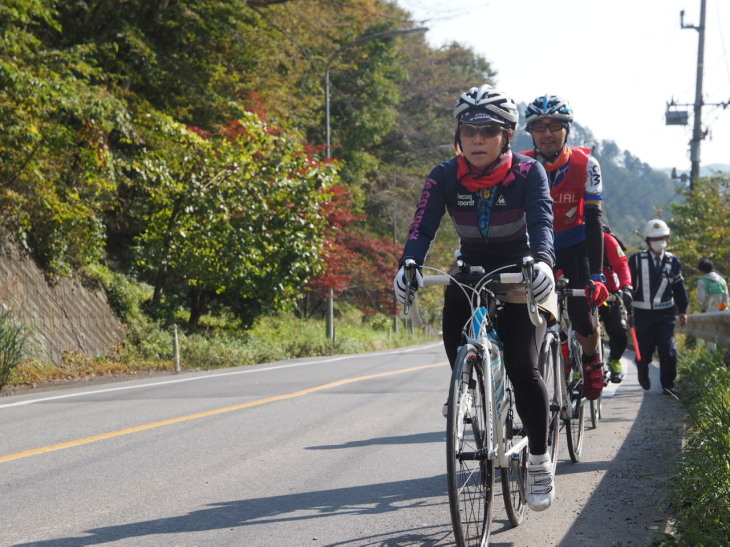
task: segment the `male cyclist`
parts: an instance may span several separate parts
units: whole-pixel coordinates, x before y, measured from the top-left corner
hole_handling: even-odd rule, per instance
[[[600,306],[609,296],[602,271],[603,257],[603,238],[601,204],[603,198],[600,165],[587,148],[568,146],[567,141],[573,119],[573,111],[566,101],[556,95],[545,95],[537,98],[526,107],[526,130],[532,135],[534,150],[521,152],[538,160],[547,170],[553,201],[555,258],[555,270],[562,270],[572,288],[584,288],[589,299],[589,305],[580,299],[568,299],[568,314],[583,351],[584,394],[589,399],[597,399],[603,388],[602,364],[598,350],[599,336],[596,306]]]

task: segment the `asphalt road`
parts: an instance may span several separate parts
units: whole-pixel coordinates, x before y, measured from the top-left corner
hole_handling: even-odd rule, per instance
[[[377,353],[298,360],[264,365],[69,388],[0,398],[0,545],[79,546],[83,545],[390,546],[453,545],[445,478],[445,421],[441,414],[450,372],[440,343]],[[666,494],[669,464],[681,445],[681,409],[677,401],[655,389],[645,394],[637,384],[634,367],[626,360],[630,373],[625,381],[605,394],[604,417],[597,430],[587,430],[583,462],[570,463],[563,435],[557,474],[557,499],[549,511],[527,514],[524,525],[511,529],[498,499],[491,545],[548,546],[647,546],[653,535],[667,526]]]

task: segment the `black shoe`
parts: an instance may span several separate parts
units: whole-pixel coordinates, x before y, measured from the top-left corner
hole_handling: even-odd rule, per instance
[[[648,374],[644,375],[640,374],[638,379],[640,384],[643,389],[648,391],[651,387],[651,383]]]

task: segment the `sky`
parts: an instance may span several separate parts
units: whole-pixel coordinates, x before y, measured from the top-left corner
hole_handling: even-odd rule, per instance
[[[518,102],[528,103],[541,94],[556,94],[567,100],[573,108],[576,121],[589,129],[598,140],[611,140],[655,169],[676,167],[680,174],[690,171],[689,141],[691,137],[696,86],[699,34],[695,29],[680,28],[680,11],[685,10],[684,25],[700,26],[700,0],[397,0],[398,5],[411,13],[413,22],[430,28],[425,37],[431,47],[439,47],[457,40],[485,58],[497,72],[496,87]],[[703,94],[705,103],[730,103],[730,0],[706,0]],[[705,105],[702,110],[702,126],[710,132],[700,144],[701,165],[718,164],[730,165],[730,107]],[[665,120],[666,103],[673,99],[690,113],[687,126],[666,126]]]

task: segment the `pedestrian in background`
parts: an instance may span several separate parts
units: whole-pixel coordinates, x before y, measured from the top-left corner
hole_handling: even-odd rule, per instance
[[[698,270],[704,275],[698,280],[697,291],[697,295],[702,313],[727,309],[728,301],[728,288],[726,280],[714,270],[713,262],[707,258],[701,258],[698,263]]]
[[[713,262],[707,258],[701,258],[698,263],[698,270],[704,275],[698,280],[697,291],[697,298],[699,302],[702,313],[708,312],[723,311],[727,309],[728,305],[728,289],[726,280],[715,271]],[[708,349],[713,350],[718,346],[713,342],[708,342],[706,345]]]

